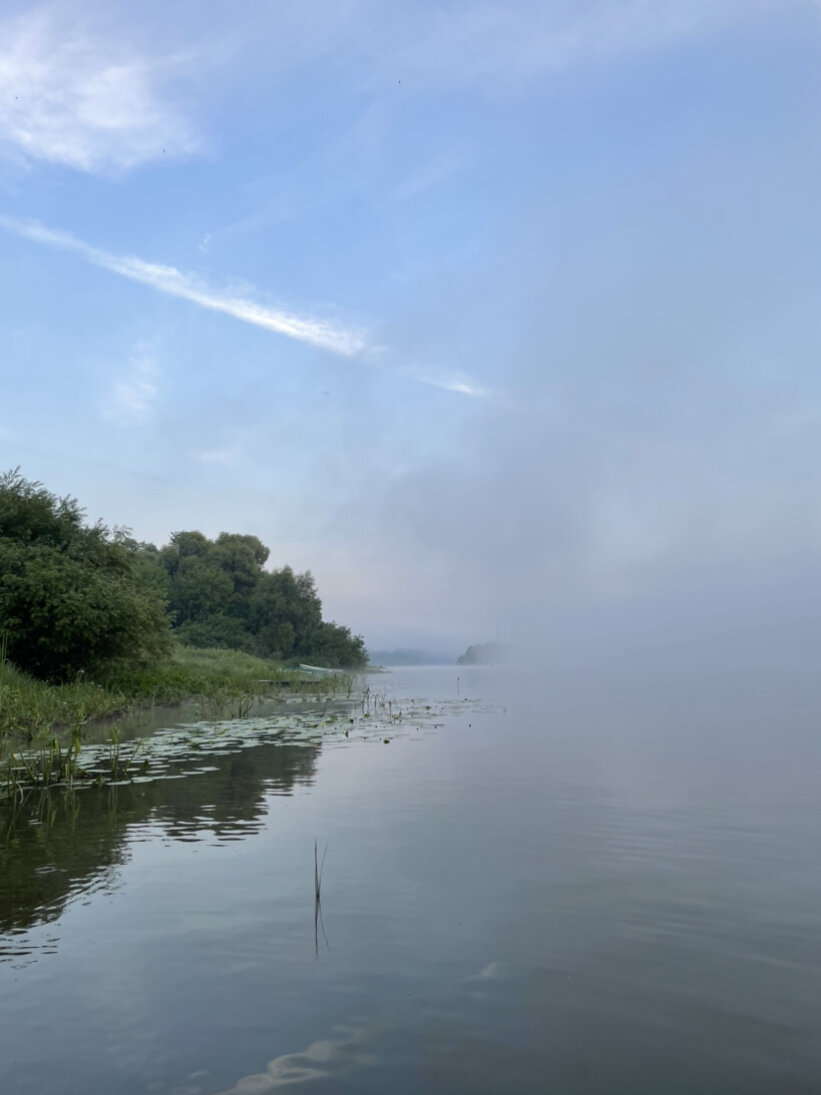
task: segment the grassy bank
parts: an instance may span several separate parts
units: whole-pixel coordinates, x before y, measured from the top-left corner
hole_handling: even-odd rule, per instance
[[[119,714],[130,709],[161,703],[171,703],[190,697],[224,698],[269,695],[284,684],[307,690],[328,690],[348,686],[349,678],[341,676],[319,681],[305,681],[278,663],[234,651],[219,649],[197,649],[179,645],[168,660],[147,668],[124,669],[94,681],[81,678],[70,684],[50,685],[20,672],[7,662],[0,661],[0,736],[30,739],[58,730],[71,728],[90,720]]]

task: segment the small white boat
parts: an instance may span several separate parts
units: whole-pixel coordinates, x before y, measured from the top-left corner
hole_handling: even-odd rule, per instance
[[[299,664],[299,670],[303,672],[321,676],[338,674],[342,672],[342,670],[322,667],[318,667],[305,664]]]

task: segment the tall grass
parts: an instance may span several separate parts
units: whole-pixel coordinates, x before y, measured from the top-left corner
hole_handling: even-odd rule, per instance
[[[48,685],[17,670],[7,662],[0,662],[0,736],[16,735],[30,741],[54,728],[68,728],[75,724],[121,712],[127,708],[130,698],[122,691],[85,680],[59,685]]]
[[[239,652],[220,649],[197,649],[178,645],[169,658],[148,667],[123,665],[91,680],[82,677],[68,684],[53,685],[37,680],[18,670],[7,661],[0,644],[0,738],[12,736],[30,741],[92,720],[121,714],[131,708],[177,702],[190,697],[208,700],[217,712],[223,709],[234,718],[247,713],[254,698],[279,694],[281,690],[308,695],[352,692],[354,679],[346,674],[336,674],[325,678],[308,680],[278,663]]]
[[[94,680],[80,677],[71,683],[54,685],[34,679],[8,663],[4,644],[0,640],[0,801],[21,802],[30,793],[59,786],[69,788],[91,781],[120,781],[130,778],[131,768],[139,752],[139,743],[123,751],[117,726],[112,727],[108,736],[108,763],[104,774],[94,767],[86,771],[80,763],[84,723],[106,717],[116,716],[134,708],[175,702],[194,697],[216,718],[240,718],[249,714],[257,698],[296,694],[305,698],[335,694],[351,695],[356,685],[355,677],[345,674],[308,679],[280,664],[235,651],[177,646],[171,657],[150,667],[124,666]],[[321,885],[321,867],[316,881]]]
[[[236,651],[217,649],[196,649],[180,645],[175,648],[171,658],[147,667],[119,667],[100,679],[100,683],[115,690],[121,690],[135,698],[157,702],[171,702],[188,696],[216,694],[225,690],[259,695],[268,693],[278,681],[287,677],[280,664]]]

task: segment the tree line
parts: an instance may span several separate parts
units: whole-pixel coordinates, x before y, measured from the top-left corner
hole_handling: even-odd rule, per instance
[[[0,653],[18,667],[44,680],[71,680],[81,673],[95,674],[120,662],[147,662],[169,655],[173,636],[190,645],[224,647],[284,661],[307,660],[331,667],[361,667],[368,660],[363,639],[341,625],[323,620],[321,602],[311,572],[296,573],[290,566],[265,570],[270,551],[256,536],[222,533],[212,541],[199,531],[179,531],[162,547],[136,541],[127,530],[87,524],[77,500],[52,494],[41,483],[26,481],[17,469],[0,476]]]

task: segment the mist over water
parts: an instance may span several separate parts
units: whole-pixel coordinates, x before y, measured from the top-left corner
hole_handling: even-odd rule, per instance
[[[573,311],[577,325],[561,334],[545,320],[505,357],[504,396],[454,425],[446,452],[434,452],[353,503],[351,523],[340,520],[343,542],[350,533],[368,560],[374,590],[388,593],[382,607],[360,588],[379,647],[387,644],[389,628],[428,631],[438,644],[500,639],[559,651],[586,638],[597,661],[632,648],[661,659],[666,648],[678,664],[778,665],[803,664],[818,639],[819,600],[814,576],[821,533],[815,502],[819,487],[814,419],[817,393],[807,366],[807,348],[793,353],[773,335],[775,300],[765,314],[739,328],[724,299],[702,293],[702,270],[677,271],[671,287],[661,272],[670,255],[656,254],[650,272],[631,268],[622,312],[613,313],[611,280],[592,268],[585,284],[557,284],[549,308],[562,328]],[[733,286],[754,296],[757,267],[733,269]],[[696,227],[697,245],[707,247],[707,226]],[[594,259],[581,241],[579,262]],[[766,346],[750,347],[758,331]]]
[[[821,937],[817,928],[820,742],[805,720],[721,719],[719,699],[621,676],[583,681],[518,663],[504,667],[404,669],[378,679],[384,697],[413,716],[385,731],[361,717],[307,736],[210,757],[194,752],[186,778],[86,794],[74,824],[49,832],[27,825],[1,851],[6,890],[0,896],[0,999],[6,1018],[0,1036],[9,1090],[172,1095],[248,1095],[298,1083],[313,1091],[479,1093],[498,1091],[710,1095],[718,1090],[811,1095],[821,1072],[816,1032],[821,1018]],[[322,930],[314,937],[313,839],[329,844],[322,881]]]
[[[0,424],[9,463],[88,504],[90,517],[132,526],[138,538],[162,543],[179,528],[252,532],[272,547],[271,563],[312,569],[329,613],[376,647],[419,646],[457,653],[471,642],[604,631],[690,634],[694,660],[706,639],[725,656],[749,643],[765,657],[799,656],[812,640],[819,527],[817,319],[821,158],[817,149],[818,21],[812,4],[679,1],[665,7],[612,0],[583,4],[518,2],[501,8],[354,4],[341,11],[319,0],[312,19],[288,5],[275,29],[252,12],[229,35],[237,54],[205,47],[187,5],[166,25],[151,4],[164,63],[146,63],[146,32],[119,6],[123,41],[105,19],[98,36],[62,49],[62,12],[9,24],[9,81],[37,69],[31,97],[10,106],[0,138],[43,175],[4,211],[8,325],[13,337],[7,417]],[[51,88],[74,89],[86,64],[99,67],[110,54],[135,60],[116,70],[146,76],[121,88],[134,108],[96,122]],[[366,336],[367,352],[292,338],[254,323],[280,298],[304,336],[312,318]],[[216,119],[197,95],[182,41],[224,103]],[[148,78],[159,71],[176,73],[181,97],[159,108],[168,89]],[[98,185],[108,193],[117,217],[92,217]],[[205,24],[216,38],[228,15],[209,4]],[[49,172],[71,168],[70,187],[48,185]],[[251,91],[280,107],[262,120]],[[41,324],[38,299],[47,299],[55,329]],[[91,304],[102,291],[110,307],[103,322]],[[123,151],[139,136],[138,171]],[[160,138],[150,120],[175,122]],[[298,122],[281,104],[302,103]]]
[[[818,364],[821,287],[821,22],[810,0],[507,0],[503,3],[305,0],[275,4],[21,4],[0,15],[0,318],[5,339],[0,461],[158,546],[178,529],[254,534],[271,549],[270,566],[313,571],[326,613],[380,651],[408,646],[455,659],[469,644],[502,643],[502,665],[402,669],[366,680],[378,719],[356,694],[332,724],[323,707],[283,709],[198,732],[191,708],[125,726],[158,750],[144,782],[31,797],[0,817],[0,1083],[5,1095],[263,1095],[298,1083],[307,1092],[456,1095],[817,1095],[821,1088],[821,672],[821,375]],[[317,913],[314,845],[329,848]]]

